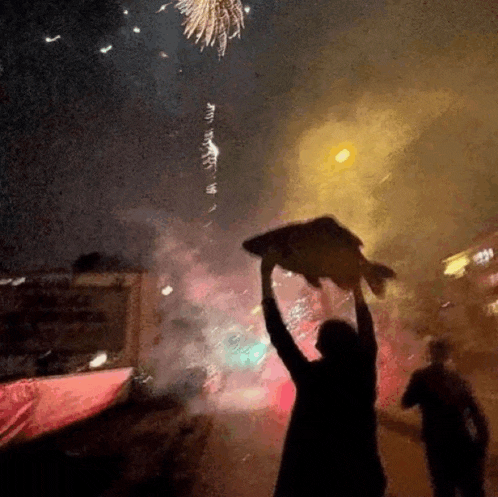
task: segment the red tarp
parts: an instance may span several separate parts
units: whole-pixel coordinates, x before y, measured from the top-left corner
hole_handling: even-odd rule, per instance
[[[96,414],[113,404],[120,396],[131,378],[133,368],[119,369],[63,376],[22,380],[0,385],[0,448],[13,440],[34,438],[44,433],[56,430]]]

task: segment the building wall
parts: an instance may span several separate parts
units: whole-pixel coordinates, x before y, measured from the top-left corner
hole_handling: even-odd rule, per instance
[[[40,373],[36,365],[40,357],[45,355],[45,374],[62,374],[85,370],[93,356],[100,351],[107,353],[107,359],[102,369],[132,366],[137,367],[141,361],[146,361],[157,335],[158,326],[157,309],[159,291],[156,280],[152,275],[142,271],[115,273],[78,273],[60,272],[23,275],[5,275],[0,280],[0,373],[9,376],[32,376]]]

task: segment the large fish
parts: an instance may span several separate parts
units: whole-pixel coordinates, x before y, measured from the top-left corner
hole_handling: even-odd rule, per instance
[[[339,287],[346,290],[352,289],[363,277],[367,282],[374,294],[380,297],[384,296],[386,280],[396,277],[395,272],[387,266],[368,261],[361,252],[362,242],[358,237],[331,217],[325,216],[306,222],[290,224],[245,241],[242,246],[246,250],[252,254],[263,257],[271,251],[276,256],[278,265],[287,270],[303,275],[310,284],[317,288],[321,288],[320,278],[329,278]]]

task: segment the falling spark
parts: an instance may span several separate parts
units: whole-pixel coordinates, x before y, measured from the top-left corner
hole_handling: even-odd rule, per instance
[[[17,286],[21,284],[26,282],[26,277],[19,277],[21,278],[14,279],[12,282],[12,286]]]
[[[212,183],[206,187],[206,193],[208,194],[215,195],[217,192],[217,183]]]
[[[136,26],[133,28],[134,33],[135,32],[136,33],[140,33],[140,28]]]
[[[165,4],[164,4],[155,12],[158,13],[165,11],[168,6],[171,5],[172,2],[169,3]]]
[[[202,154],[203,163],[206,167],[206,169],[212,169],[216,172],[217,166],[217,159],[219,155],[219,149],[213,141],[214,135],[213,130],[208,130],[205,134],[203,145],[205,151],[203,155]]]
[[[166,296],[170,295],[173,291],[173,288],[169,285],[165,287],[161,290],[162,295]]]
[[[125,9],[124,12],[123,10],[124,15],[128,15],[129,11]]]
[[[178,0],[176,6],[185,17],[184,25],[185,27],[184,34],[189,38],[195,34],[196,36],[195,43],[200,43],[201,47],[201,51],[207,46],[212,46],[218,41],[218,53],[221,58],[224,55],[226,50],[227,40],[234,36],[240,37],[240,30],[244,27],[243,14],[243,8],[240,0]]]
[[[214,119],[214,113],[217,105],[209,103],[207,105],[207,112],[205,118],[205,120],[209,123],[207,124],[212,124],[212,123]]]
[[[61,37],[62,36],[58,35],[53,38],[47,37],[45,39],[46,42],[49,43],[53,42],[61,38]]]
[[[249,14],[251,10],[250,6],[245,6],[244,8],[244,12],[247,14]]]
[[[110,45],[106,47],[100,49],[100,52],[105,54],[106,53],[110,50],[112,49],[112,45]]]
[[[165,58],[169,58],[168,54],[163,51],[162,51],[159,53],[160,57]]]
[[[204,140],[202,144],[203,152],[202,157],[201,155],[203,165],[206,170],[211,170],[211,183],[207,185],[205,192],[209,195],[217,195],[218,192],[216,179],[217,165],[217,161],[219,154],[219,149],[214,142],[214,131],[212,127],[215,115],[216,105],[211,103],[207,103],[207,108],[205,117],[205,121],[211,126],[204,134]],[[217,208],[217,204],[214,201],[206,213],[208,214],[212,213]],[[203,227],[208,227],[213,223],[211,221]]]
[[[261,313],[262,311],[262,307],[259,305],[255,307],[250,311],[251,315],[256,315]]]

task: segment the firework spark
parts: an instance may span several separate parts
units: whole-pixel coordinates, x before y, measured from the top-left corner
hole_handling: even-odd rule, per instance
[[[208,194],[215,195],[217,192],[217,185],[218,184],[214,183],[209,185],[206,187],[206,193]]]
[[[169,3],[165,4],[163,4],[156,12],[156,13],[160,13],[161,12],[166,11],[167,7],[170,5],[171,5],[172,2]]]
[[[216,145],[213,140],[214,134],[212,130],[206,132],[205,137],[203,144],[205,151],[202,156],[203,161],[203,165],[206,166],[206,169],[213,169],[215,172],[217,169],[217,159],[219,155],[219,149]]]
[[[243,18],[244,14],[243,6],[240,0],[178,0],[176,6],[186,18],[184,22],[185,29],[184,34],[189,38],[195,34],[196,36],[195,42],[201,44],[201,51],[207,46],[212,46],[218,41],[218,53],[221,58],[226,50],[227,40],[235,36],[240,37],[240,31],[244,26],[244,22]]]
[[[204,192],[209,195],[216,196],[218,192],[216,179],[217,165],[217,161],[219,154],[219,149],[214,142],[214,132],[212,125],[214,120],[216,105],[211,103],[207,103],[207,108],[205,118],[204,118],[210,127],[204,134],[204,140],[202,145],[203,149],[202,160],[205,169],[211,171],[211,178],[212,182],[208,184]],[[209,214],[216,210],[217,206],[216,202],[213,202],[212,206],[208,209],[207,214]],[[209,222],[206,226],[210,226],[211,222]]]
[[[205,118],[208,124],[212,124],[212,123],[214,119],[214,115],[216,107],[216,105],[214,104],[208,103],[207,106],[207,110]]]

